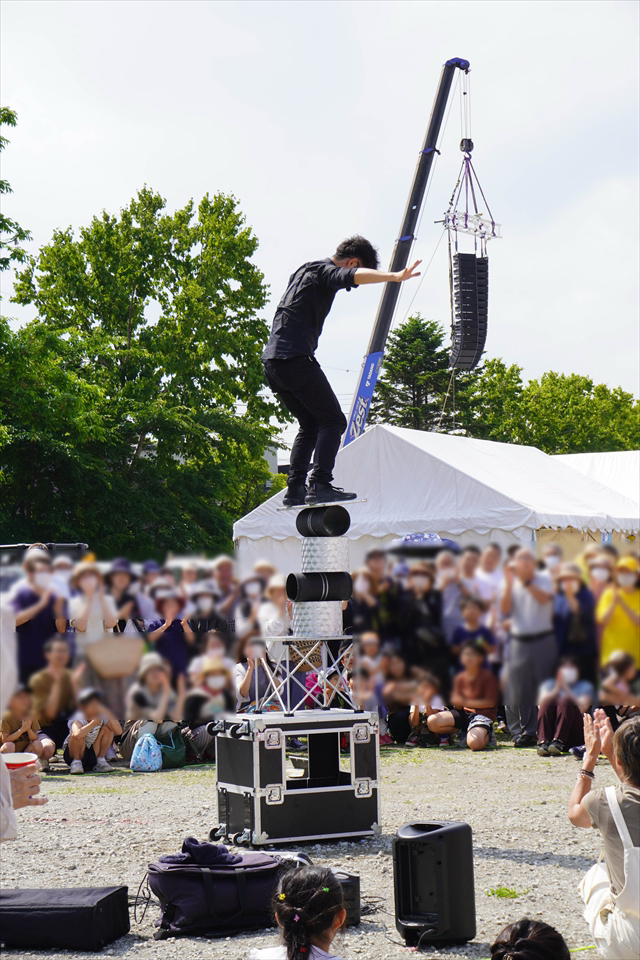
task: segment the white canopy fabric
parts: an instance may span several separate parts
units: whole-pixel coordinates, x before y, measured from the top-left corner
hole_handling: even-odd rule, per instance
[[[640,450],[627,451],[557,455],[555,459],[559,460],[586,476],[607,486],[635,502],[640,501]]]
[[[470,531],[497,539],[497,530],[509,535],[507,539],[531,539],[531,532],[543,528],[613,531],[639,530],[640,522],[638,505],[605,485],[580,474],[557,458],[549,456],[535,448],[377,425],[339,452],[336,465],[336,483],[365,497],[367,502],[354,504],[349,508],[352,520],[348,536],[351,541],[386,542],[401,535],[426,531],[468,540]],[[282,510],[282,491],[234,524],[234,533],[239,549],[272,556],[266,541],[285,541],[282,560],[299,552],[299,539],[295,527],[295,511]]]

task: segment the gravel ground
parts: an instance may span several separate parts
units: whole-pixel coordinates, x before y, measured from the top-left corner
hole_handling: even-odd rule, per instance
[[[497,748],[481,755],[454,748],[382,751],[382,836],[373,840],[306,846],[306,851],[316,863],[337,866],[360,875],[362,896],[378,908],[336,942],[336,949],[347,960],[364,957],[380,960],[409,952],[395,929],[391,840],[402,824],[421,819],[447,819],[467,821],[473,828],[477,919],[477,939],[463,947],[421,950],[432,957],[487,958],[495,935],[507,924],[525,916],[542,919],[560,929],[571,948],[587,947],[591,943],[576,885],[601,851],[597,832],[572,828],[566,815],[567,803],[578,767],[573,757],[541,759],[531,750],[518,751],[502,743]],[[45,777],[48,806],[19,811],[20,838],[2,846],[1,878],[3,887],[87,886],[125,884],[135,893],[149,863],[163,853],[179,851],[183,837],[191,834],[204,841],[217,817],[214,767],[195,767],[152,774],[134,774],[124,767],[102,775],[69,776],[64,765]],[[275,932],[265,931],[218,940],[184,939],[157,942],[152,939],[157,909],[151,906],[142,924],[132,923],[131,934],[104,950],[106,954],[134,959],[217,958],[221,960],[246,960],[250,947],[274,944]],[[35,957],[56,956],[92,957],[96,954],[6,951],[7,956]],[[599,786],[614,782],[614,774],[605,763],[597,770]],[[498,887],[516,888],[517,899],[502,899],[487,893]],[[593,949],[575,956],[598,957]]]

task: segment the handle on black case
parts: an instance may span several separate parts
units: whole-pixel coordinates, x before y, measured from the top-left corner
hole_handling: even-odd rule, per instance
[[[215,918],[222,922],[228,922],[235,919],[241,915],[245,909],[246,897],[246,876],[244,868],[240,867],[235,869],[236,883],[238,898],[238,908],[233,914],[223,917],[216,910],[212,874],[208,867],[201,867],[204,881],[205,897],[209,911]]]

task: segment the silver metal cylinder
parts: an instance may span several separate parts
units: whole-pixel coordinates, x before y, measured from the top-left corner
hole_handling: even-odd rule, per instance
[[[343,634],[342,611],[342,601],[317,601],[315,602],[293,602],[292,628],[293,636],[298,637],[339,637]]]
[[[302,539],[302,573],[308,573],[319,572],[323,573],[336,572],[349,572],[349,542],[346,537],[334,538],[309,537]]]

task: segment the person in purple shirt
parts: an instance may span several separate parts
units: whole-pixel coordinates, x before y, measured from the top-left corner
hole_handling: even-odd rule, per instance
[[[43,551],[30,550],[23,563],[26,581],[14,594],[11,601],[16,617],[16,630],[18,641],[18,661],[20,682],[26,684],[32,674],[46,666],[44,647],[47,641],[58,632],[64,635],[67,625],[64,599],[53,592],[51,584],[51,562],[48,554]]]
[[[156,597],[156,609],[161,619],[151,620],[148,625],[148,640],[159,654],[170,664],[177,692],[181,694],[185,693],[187,670],[189,661],[196,651],[196,636],[190,627],[187,619],[184,615],[184,598],[176,591],[162,591]]]

